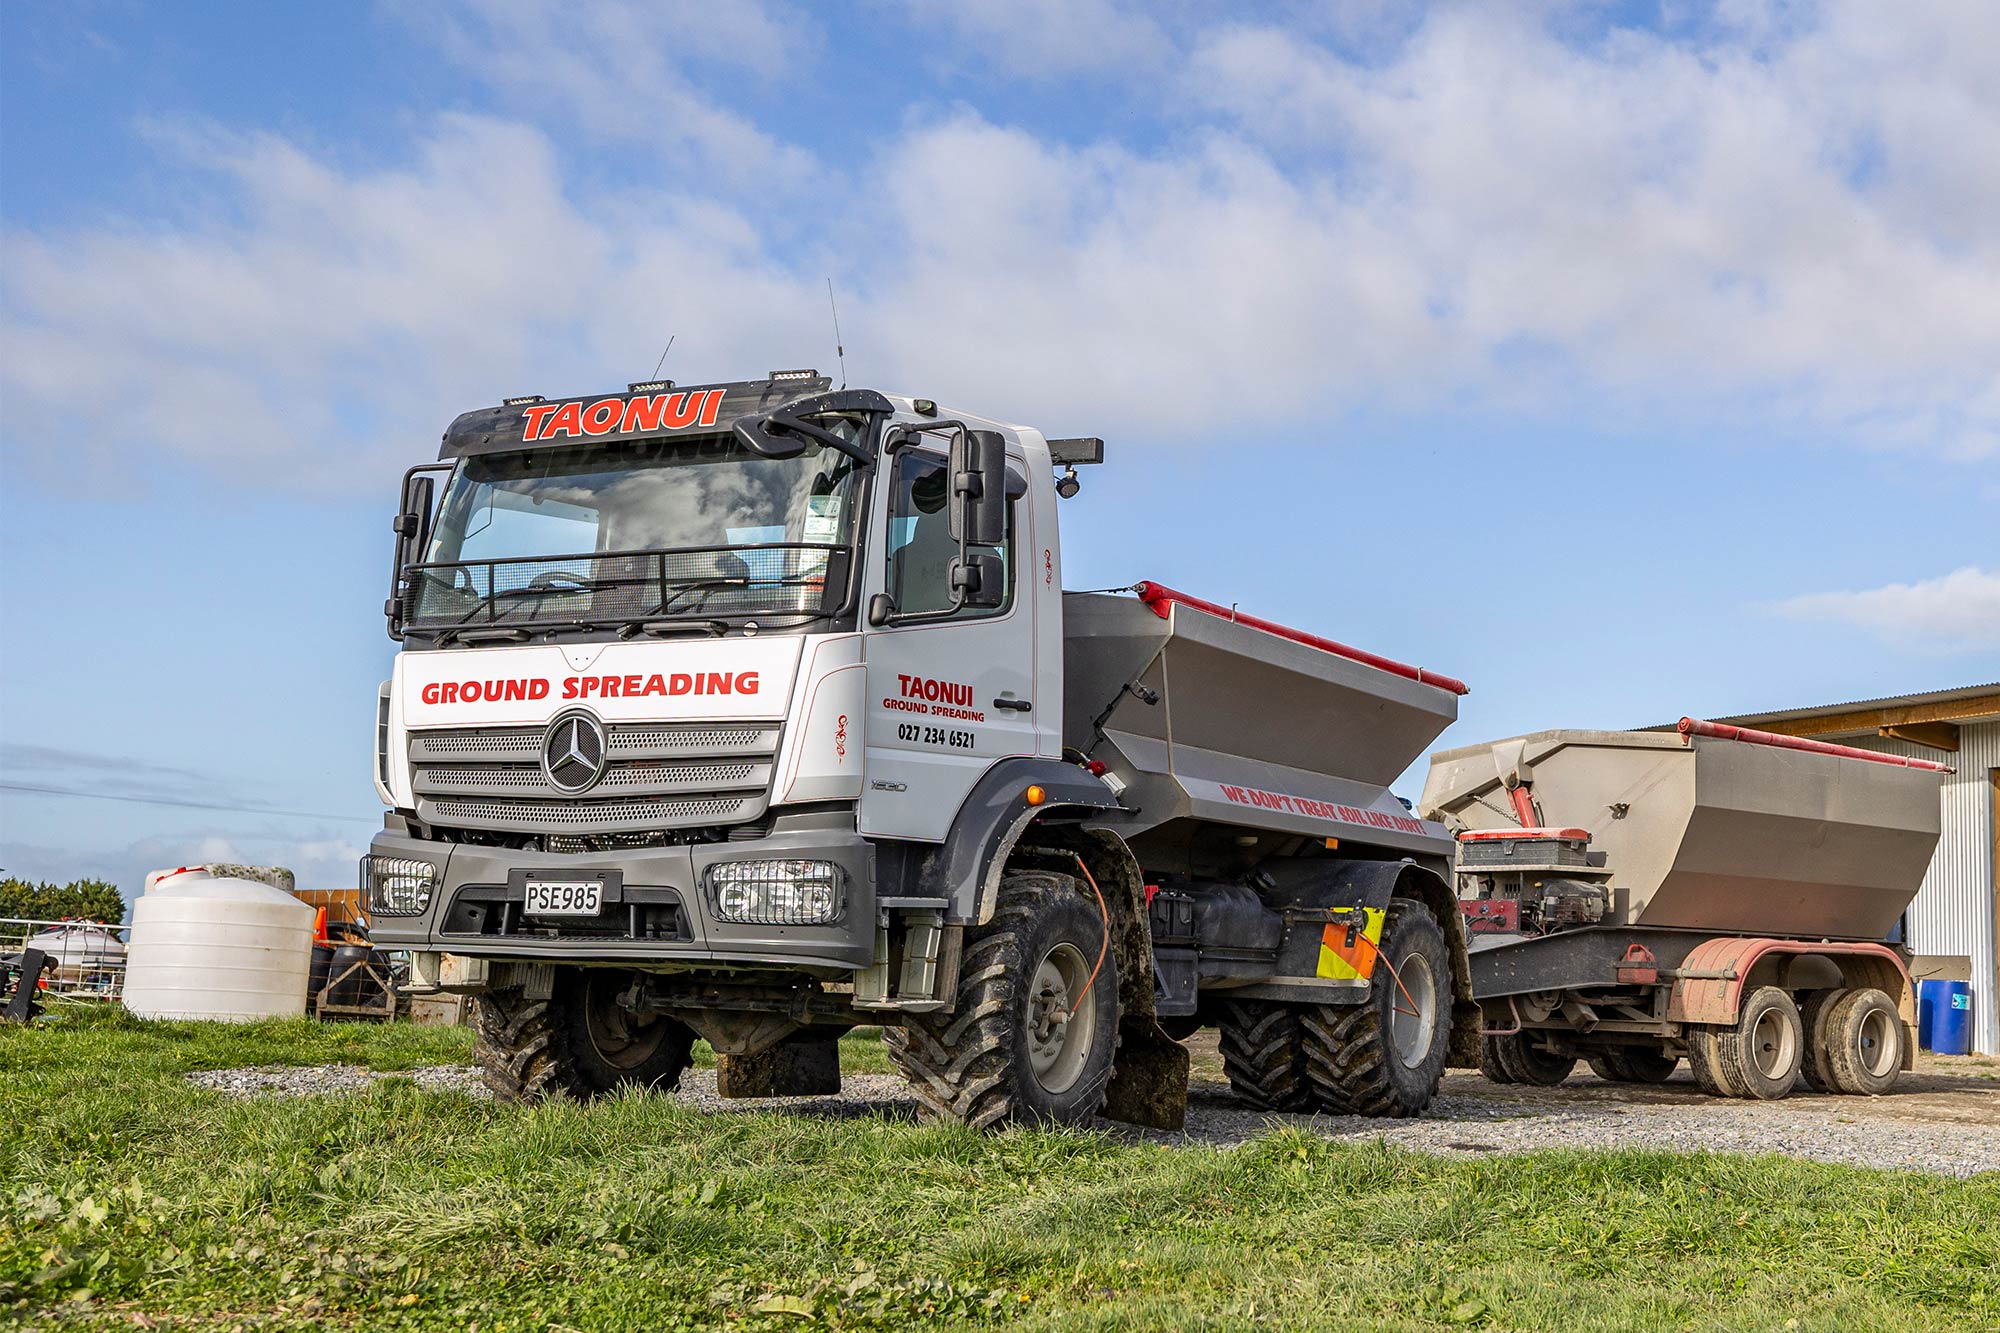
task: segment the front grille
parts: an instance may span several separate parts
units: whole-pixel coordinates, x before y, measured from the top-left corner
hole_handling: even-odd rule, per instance
[[[471,800],[443,797],[432,799],[418,797],[419,814],[436,823],[451,826],[529,832],[555,828],[569,833],[729,823],[761,813],[766,803],[766,793],[758,792],[738,798],[631,800]]]
[[[607,726],[607,770],[583,796],[569,797],[549,782],[541,766],[543,727],[413,731],[408,744],[419,817],[444,827],[579,835],[733,824],[755,819],[766,810],[781,730],[776,724],[649,723]]]
[[[770,764],[743,761],[708,764],[667,764],[639,761],[611,766],[592,792],[635,794],[659,794],[768,786]],[[427,766],[417,769],[416,780],[419,791],[479,795],[561,795],[548,781],[538,764],[500,766],[488,765]]]

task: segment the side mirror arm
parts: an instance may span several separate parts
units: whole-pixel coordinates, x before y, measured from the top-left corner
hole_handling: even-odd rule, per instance
[[[856,460],[861,466],[872,466],[875,460],[874,454],[861,444],[846,439],[807,420],[790,407],[775,410],[762,418],[761,424],[766,431],[791,434],[801,436],[843,453]]]

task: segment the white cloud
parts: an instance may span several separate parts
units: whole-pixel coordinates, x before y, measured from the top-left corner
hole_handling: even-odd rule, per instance
[[[752,0],[719,4],[688,0],[595,0],[562,5],[547,0],[402,0],[394,7],[411,29],[433,41],[450,60],[521,108],[543,114],[558,107],[590,131],[644,144],[658,153],[741,180],[768,178],[775,172],[798,172],[809,165],[805,154],[780,143],[743,114],[718,105],[694,81],[696,68],[721,67],[732,82],[768,93],[770,72],[796,62],[812,41],[810,26],[796,11]]]
[[[2000,572],[1968,566],[1936,578],[1910,583],[1895,583],[1869,590],[1817,593],[1791,598],[1779,604],[1781,613],[1801,620],[1831,620],[1859,626],[1892,643],[1915,648],[1953,650],[2000,648]]]
[[[1549,349],[1580,382],[1655,399],[1781,395],[1806,423],[1883,440],[1921,431],[1926,443],[1971,458],[1993,452],[2000,343],[2000,239],[1989,223],[2000,203],[2000,96],[1977,52],[2000,44],[2000,11],[1988,6],[1880,7],[1836,4],[1771,48],[1621,31],[1581,47],[1500,7],[1442,9],[1385,64],[1363,68],[1284,31],[1239,28],[1213,34],[1197,52],[1187,87],[1272,150],[1316,161],[1341,198],[1401,238],[1451,343],[1505,375],[1512,348]]]
[[[381,485],[458,411],[515,392],[581,392],[648,374],[668,334],[678,335],[668,372],[686,381],[831,361],[824,279],[839,283],[852,376],[1071,431],[1117,430],[1168,441],[1354,406],[1521,406],[1826,437],[1970,460],[2000,453],[2000,90],[1977,56],[2000,45],[2000,6],[1793,9],[1746,3],[1690,38],[1619,32],[1581,42],[1552,36],[1541,7],[1446,6],[1360,64],[1293,32],[1228,27],[1197,35],[1186,70],[1141,12],[1102,4],[1021,35],[1112,58],[1121,43],[1157,62],[1175,139],[1140,152],[1107,133],[1078,147],[993,122],[971,107],[911,112],[846,178],[773,137],[749,108],[786,79],[838,77],[802,63],[817,40],[782,10],[683,6],[667,19],[627,0],[606,0],[564,23],[528,0],[471,0],[412,15],[517,114],[546,113],[622,144],[645,137],[690,160],[763,164],[781,181],[813,180],[809,216],[722,175],[666,171],[660,184],[607,185],[572,165],[549,130],[505,116],[442,115],[396,161],[358,161],[284,139],[154,127],[157,143],[184,168],[177,219],[9,234],[0,304],[0,386],[8,441],[65,440],[64,466],[167,458],[322,483]],[[974,8],[946,21],[969,44],[998,11]],[[698,90],[696,70],[727,70],[728,104]],[[1009,45],[995,59],[1054,59]]]
[[[1068,77],[1087,71],[1111,69],[1132,75],[1156,71],[1174,52],[1164,27],[1144,7],[1107,0],[904,0],[907,8],[918,20],[954,33],[961,47],[1010,74],[1035,81]]]

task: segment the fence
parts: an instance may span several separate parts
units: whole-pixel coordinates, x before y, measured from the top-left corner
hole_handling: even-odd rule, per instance
[[[51,921],[22,918],[0,918],[0,957],[9,959],[30,947],[43,950],[57,965],[43,976],[42,986],[45,997],[87,1000],[118,1000],[121,996],[131,927],[74,921]]]

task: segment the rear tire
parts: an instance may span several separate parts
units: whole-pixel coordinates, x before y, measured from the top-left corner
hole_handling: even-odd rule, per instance
[[[1788,992],[1774,986],[1757,987],[1742,1003],[1736,1025],[1714,1030],[1714,1053],[1722,1080],[1738,1096],[1774,1101],[1788,1095],[1798,1078],[1805,1045],[1805,1033],[1799,1010]]]
[[[529,1000],[522,989],[483,992],[474,998],[473,1023],[477,1036],[475,1055],[482,1066],[483,1080],[499,1101],[526,1104],[561,1095],[588,1101],[626,1087],[673,1089],[691,1062],[695,1033],[684,1024],[663,1015],[639,1016],[617,1004],[617,995],[631,985],[631,973],[616,969],[558,968],[547,1000]]]
[[[884,1033],[886,1048],[929,1116],[982,1129],[1007,1122],[1087,1124],[1103,1105],[1117,1045],[1119,980],[1115,951],[1105,948],[1105,925],[1094,902],[1087,902],[1072,876],[1032,870],[1004,877],[992,921],[966,938],[955,1005],[949,1013],[912,1015]]]
[[[1490,1082],[1501,1085],[1511,1085],[1516,1081],[1501,1059],[1497,1043],[1500,1039],[1496,1036],[1482,1034],[1480,1041],[1480,1051],[1479,1068],[1482,1075]]]
[[[1531,1043],[1527,1031],[1496,1038],[1498,1057],[1514,1082],[1531,1086],[1552,1087],[1562,1084],[1573,1071],[1577,1062],[1576,1057],[1557,1054]]]
[[[1834,1085],[1841,1092],[1859,1095],[1881,1095],[1891,1090],[1900,1073],[1907,1034],[1895,1002],[1884,992],[1871,987],[1849,991],[1826,1012],[1827,1068]]]
[[[1588,1065],[1599,1078],[1612,1082],[1653,1085],[1665,1083],[1679,1067],[1679,1059],[1659,1051],[1628,1047],[1614,1050],[1603,1051],[1588,1057]]]
[[[1716,1037],[1720,1030],[1712,1025],[1689,1024],[1685,1033],[1689,1063],[1698,1085],[1705,1094],[1720,1097],[1744,1096],[1748,1093],[1738,1092],[1725,1080],[1716,1047]]]
[[[1586,1057],[1586,1063],[1597,1077],[1608,1082],[1630,1082],[1635,1081],[1625,1065],[1620,1052],[1602,1052]]]
[[[1811,992],[1801,1007],[1801,1019],[1805,1034],[1805,1049],[1802,1072],[1807,1083],[1812,1089],[1824,1093],[1836,1093],[1840,1091],[1833,1078],[1828,1062],[1827,1017],[1832,1005],[1850,993],[1846,988],[1833,988]]]
[[[1359,1005],[1308,1007],[1303,1014],[1307,1076],[1315,1102],[1328,1113],[1400,1118],[1418,1115],[1435,1097],[1448,1053],[1453,1002],[1450,958],[1442,931],[1427,907],[1413,900],[1393,899],[1388,906],[1369,996]]]
[[[1255,1109],[1299,1113],[1311,1109],[1312,1099],[1305,1068],[1304,1031],[1299,1008],[1274,1001],[1224,1000],[1216,1005],[1220,1049],[1228,1082],[1236,1097]]]

